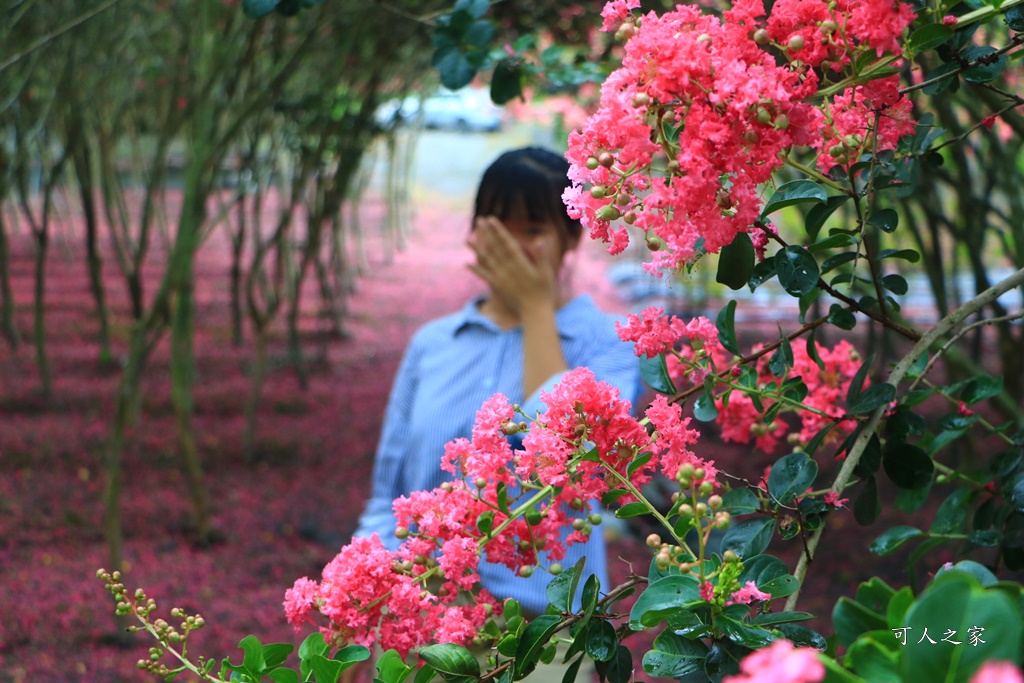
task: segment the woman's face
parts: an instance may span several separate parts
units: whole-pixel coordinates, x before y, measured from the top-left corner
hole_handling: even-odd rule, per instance
[[[548,265],[556,275],[560,272],[563,260],[566,253],[576,246],[572,243],[566,243],[563,227],[552,221],[538,221],[525,218],[509,218],[502,221],[508,231],[521,247],[526,254],[534,263]]]

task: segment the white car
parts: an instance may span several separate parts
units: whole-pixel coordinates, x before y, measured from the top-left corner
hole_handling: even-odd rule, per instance
[[[434,95],[421,99],[411,97],[401,101],[393,100],[386,103],[378,110],[376,118],[381,125],[388,125],[392,123],[419,123],[430,129],[452,130],[465,132],[474,131],[494,132],[500,130],[502,125],[502,109],[493,104],[487,90],[478,88],[464,88],[458,91],[441,90]]]

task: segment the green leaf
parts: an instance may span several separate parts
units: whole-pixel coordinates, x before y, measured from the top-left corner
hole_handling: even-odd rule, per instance
[[[255,19],[265,16],[273,12],[277,7],[281,0],[242,0],[242,8],[243,12],[247,17]]]
[[[874,553],[884,556],[893,552],[906,541],[910,539],[919,537],[923,535],[922,531],[914,527],[902,525],[891,528],[875,539],[870,546],[870,550]]]
[[[595,664],[598,673],[606,683],[630,683],[633,676],[633,665],[631,652],[627,647],[620,645],[617,649],[615,656],[609,662],[596,662]]]
[[[582,556],[572,568],[553,578],[546,587],[546,597],[549,603],[555,607],[561,612],[572,612],[575,597],[585,564],[586,558]]]
[[[772,466],[768,480],[768,491],[780,505],[787,505],[799,496],[803,496],[808,488],[812,485],[817,475],[818,469],[817,463],[810,458],[804,453],[796,452],[785,455]]]
[[[263,658],[266,669],[272,669],[281,666],[287,659],[294,649],[294,646],[290,644],[268,644],[263,646]]]
[[[1024,7],[1017,5],[1005,11],[1004,20],[1006,24],[1011,30],[1019,33],[1024,31]]]
[[[738,554],[741,559],[752,557],[763,552],[770,542],[774,527],[774,519],[769,517],[756,517],[733,523],[725,532],[722,539],[722,551],[732,550]]]
[[[618,644],[615,628],[610,622],[602,619],[594,619],[587,629],[585,646],[587,654],[596,661],[610,661],[616,652]]]
[[[766,203],[761,213],[761,219],[780,209],[797,204],[812,202],[823,204],[827,203],[828,196],[824,188],[811,180],[795,180],[780,186],[773,195]]]
[[[973,83],[985,83],[993,80],[1003,73],[1008,65],[1008,60],[1005,54],[1001,54],[989,63],[981,63],[961,73],[964,80]],[[996,55],[998,51],[995,47],[987,46],[969,45],[961,51],[960,56],[969,62],[983,60],[987,62]]]
[[[967,512],[966,507],[971,498],[970,491],[965,488],[957,488],[943,502],[936,513],[934,521],[929,531],[932,534],[940,534],[963,533],[967,519]]]
[[[767,629],[750,626],[740,621],[721,614],[716,620],[716,624],[722,629],[724,635],[735,643],[753,649],[758,649],[766,646],[778,638]]]
[[[267,674],[275,683],[299,683],[299,673],[293,670],[286,668],[276,668]]]
[[[772,355],[769,360],[769,370],[775,376],[780,378],[784,376],[789,368],[793,367],[794,361],[794,357],[791,344],[788,338],[782,337],[780,345]]]
[[[755,494],[747,488],[737,488],[729,491],[722,495],[723,501],[722,510],[729,512],[733,516],[756,512],[760,510],[760,502]]]
[[[542,651],[561,621],[561,617],[554,615],[541,615],[532,620],[527,626],[520,638],[515,660],[513,678],[517,680],[528,674],[534,669]],[[479,677],[479,666],[477,669]]]
[[[642,355],[639,360],[640,372],[642,379],[653,389],[662,394],[671,395],[677,392],[667,368],[664,354],[660,354],[652,358],[648,358]]]
[[[1001,591],[984,589],[971,575],[955,571],[949,571],[938,575],[907,613],[903,624],[921,634],[926,627],[936,630],[940,638],[947,628],[955,631],[955,639],[963,645],[938,647],[925,640],[919,643],[908,638],[906,646],[901,648],[901,673],[905,680],[938,681],[966,681],[985,661],[1000,660],[1020,662],[1021,640],[1024,633],[1020,609]],[[984,643],[971,646],[971,633],[976,633]]]
[[[839,207],[849,199],[848,195],[843,194],[828,197],[826,203],[814,205],[807,214],[805,221],[805,229],[808,235],[812,240],[817,238],[817,236],[826,221]]]
[[[844,308],[840,304],[833,303],[830,307],[828,319],[829,323],[841,329],[849,331],[855,327],[856,323],[856,318],[850,311]]]
[[[885,647],[868,634],[854,642],[847,651],[844,661],[845,666],[853,670],[856,674],[873,683],[902,683],[898,671],[899,654]]]
[[[867,219],[867,224],[877,228],[887,233],[893,233],[898,225],[899,216],[895,210],[886,208],[875,212]]]
[[[878,517],[881,511],[881,503],[878,494],[877,483],[874,476],[870,476],[865,479],[865,488],[857,497],[854,503],[853,510],[855,519],[860,525],[865,526],[872,524]]]
[[[750,237],[746,232],[737,234],[731,243],[723,248],[720,252],[716,282],[723,284],[734,290],[738,290],[746,286],[754,270],[755,260],[754,248]]]
[[[457,0],[453,9],[454,12],[465,12],[470,15],[473,19],[479,19],[486,14],[490,6],[490,0]]]
[[[883,249],[878,254],[878,260],[881,260],[889,258],[898,258],[913,263],[917,263],[920,259],[920,254],[916,251],[912,249]]]
[[[735,312],[737,304],[736,300],[730,300],[727,304],[718,314],[716,321],[716,325],[719,335],[719,340],[723,348],[737,356],[740,356],[735,330]]]
[[[788,576],[788,570],[785,564],[779,559],[770,555],[757,555],[743,561],[743,569],[738,579],[739,583],[744,586],[747,581],[753,581],[758,588],[780,577]]]
[[[765,260],[757,264],[748,284],[751,291],[757,290],[756,288],[775,277],[777,273],[775,258],[766,258]]]
[[[813,455],[817,449],[832,430],[838,426],[838,422],[832,422],[817,432],[807,445],[805,450],[807,451],[808,455]]]
[[[838,642],[845,647],[849,647],[863,632],[884,629],[888,627],[884,616],[860,603],[844,596],[838,600],[832,614],[833,624]]]
[[[653,649],[644,654],[642,663],[645,671],[652,676],[678,679],[684,676],[697,671],[703,671],[709,648],[700,640],[693,640],[665,631],[656,638],[653,644]]]
[[[300,676],[303,681],[307,680],[311,674],[311,670],[309,666],[308,661],[313,655],[317,654],[326,656],[330,648],[326,643],[323,634],[319,633],[315,633],[308,636],[300,646],[298,652],[300,659]]]
[[[780,612],[769,612],[760,614],[751,620],[751,623],[761,626],[772,626],[781,624],[814,619],[815,615],[806,612],[796,611],[784,611]]]
[[[476,75],[476,70],[472,66],[466,56],[458,45],[448,45],[436,49],[432,58],[432,65],[438,69],[442,85],[451,90],[457,90],[469,84]]]
[[[886,383],[878,383],[870,386],[865,390],[857,395],[848,405],[847,410],[849,414],[855,415],[869,413],[879,408],[889,405],[896,398],[896,389],[893,385]]]
[[[377,668],[379,679],[385,683],[402,683],[413,669],[406,665],[397,651],[392,649],[385,652],[377,661]],[[337,677],[341,671],[341,663],[328,660],[316,654],[313,668],[317,683],[336,683]],[[322,675],[326,677],[321,681],[321,673],[318,673],[316,664],[317,658],[337,667],[333,678],[329,678],[335,669],[324,670]]]
[[[699,395],[695,401],[693,410],[694,416],[698,421],[705,422],[710,422],[714,420],[718,417],[719,412],[711,395],[706,391]]]
[[[797,646],[811,647],[820,651],[824,651],[828,645],[826,639],[819,633],[807,627],[798,624],[787,623],[777,625],[774,629],[781,632],[784,637],[792,642]]]
[[[259,640],[253,635],[248,635],[239,642],[238,647],[242,649],[244,653],[243,663],[241,669],[250,675],[258,679],[260,675],[266,670],[266,666],[263,651],[263,647]]]
[[[935,48],[947,42],[952,38],[954,31],[949,27],[942,24],[928,24],[916,30],[911,33],[907,43],[908,49],[914,53],[918,53]]]
[[[622,519],[641,516],[649,513],[649,508],[643,502],[635,501],[624,505],[615,512],[615,517]]]
[[[315,654],[310,657],[309,661],[311,669],[317,683],[337,683],[343,669],[342,663],[328,659],[323,655],[319,654]],[[399,683],[404,679],[405,673],[398,677],[387,677],[382,670],[380,679],[388,683]],[[392,668],[387,671],[393,674],[398,672],[396,668]],[[402,666],[407,670],[406,675],[412,668]]]
[[[803,247],[798,245],[790,245],[778,251],[775,257],[775,264],[780,283],[791,296],[798,297],[810,292],[817,284],[819,277],[819,270],[818,265],[812,254]]]
[[[873,353],[861,364],[851,381],[847,389],[846,400],[847,405],[853,403],[857,395],[861,393],[862,388],[874,359]]]
[[[934,463],[925,451],[916,446],[904,443],[886,449],[883,453],[882,463],[885,471],[894,484],[905,489],[919,489],[931,483],[934,470]]]
[[[899,296],[903,296],[907,293],[909,288],[906,280],[903,276],[896,274],[890,274],[881,278],[880,283],[883,288]]]
[[[949,572],[958,572],[967,574],[974,578],[978,583],[984,587],[992,586],[998,583],[997,577],[986,567],[974,561],[968,560],[963,560],[951,566],[944,566],[939,568],[936,573],[937,577]]]
[[[419,656],[427,662],[444,680],[452,683],[478,679],[481,672],[479,663],[474,655],[464,647],[450,643],[429,645],[420,649]]]
[[[639,597],[630,612],[630,628],[636,631],[656,625],[672,612],[692,602],[700,600],[700,587],[697,577],[689,575],[670,575],[651,583]]]
[[[786,597],[794,593],[800,585],[797,580],[793,575],[786,574],[786,575],[778,577],[759,586],[759,589],[770,594],[773,598],[779,598]]]
[[[491,533],[493,526],[494,511],[485,511],[478,517],[476,525],[479,532],[485,536]]]
[[[830,256],[823,261],[821,268],[821,273],[828,273],[839,266],[857,259],[861,255],[856,251],[845,251]],[[841,277],[849,278],[848,274]]]
[[[987,375],[980,375],[972,378],[962,390],[960,396],[961,400],[968,405],[972,405],[981,401],[989,399],[999,395],[1003,390],[1003,376],[991,377]]]
[[[857,245],[857,241],[850,235],[844,232],[833,234],[808,246],[808,250],[814,254],[836,248]]]
[[[620,498],[630,492],[625,489],[611,489],[602,495],[601,502],[602,506],[607,507],[611,506]]]
[[[513,59],[503,59],[496,64],[491,77],[490,96],[493,102],[498,105],[502,105],[522,95],[522,88],[525,78],[525,72],[520,61]]]

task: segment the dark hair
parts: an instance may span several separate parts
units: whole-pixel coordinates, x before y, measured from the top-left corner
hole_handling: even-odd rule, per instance
[[[476,196],[474,218],[491,215],[503,220],[511,218],[525,218],[532,221],[552,222],[564,228],[563,245],[578,241],[582,231],[580,222],[569,217],[561,196],[569,184],[568,177],[569,164],[562,156],[541,147],[527,147],[506,152],[493,162],[484,173]]]

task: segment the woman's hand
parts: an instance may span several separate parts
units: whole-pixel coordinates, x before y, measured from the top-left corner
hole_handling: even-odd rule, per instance
[[[556,310],[560,306],[557,266],[562,260],[558,241],[543,233],[533,236],[528,227],[523,227],[523,234],[514,236],[502,221],[494,217],[479,217],[467,243],[476,255],[477,262],[467,266],[488,284],[493,294],[511,312],[518,316],[521,323],[525,314],[538,308]]]

